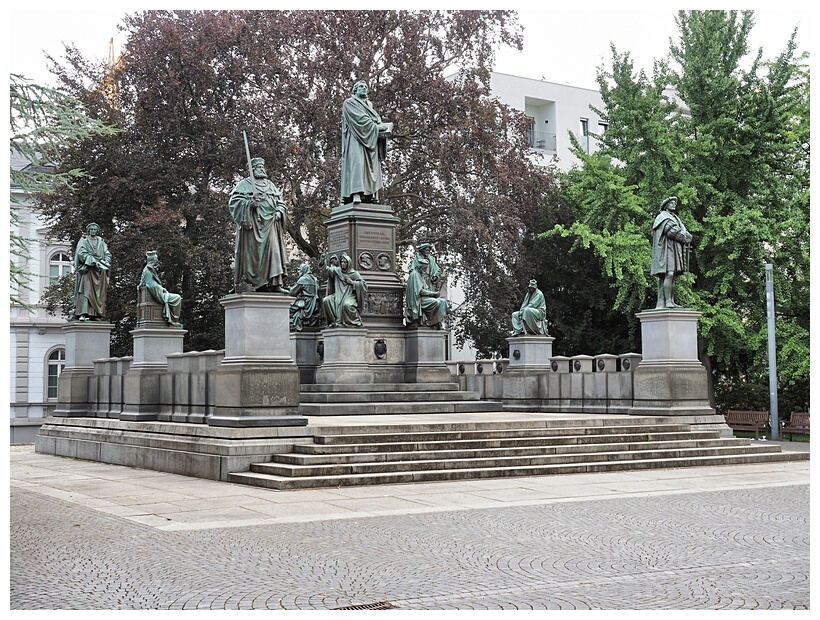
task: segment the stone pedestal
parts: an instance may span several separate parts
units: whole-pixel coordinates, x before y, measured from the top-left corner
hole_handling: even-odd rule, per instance
[[[324,359],[316,371],[316,383],[323,384],[348,383],[373,383],[373,374],[367,362],[366,346],[368,330],[364,327],[349,328],[339,327],[323,329]]]
[[[509,344],[509,372],[536,371],[542,371],[546,372],[551,370],[552,344],[555,339],[549,336],[533,335],[522,335],[505,339]]]
[[[642,340],[642,359],[633,373],[634,396],[633,405],[629,410],[629,415],[660,416],[677,416],[681,421],[700,428],[719,428],[724,435],[728,429],[722,416],[716,415],[709,403],[707,371],[699,361],[697,351],[697,322],[702,313],[690,309],[679,309],[646,310],[636,315],[641,322]]]
[[[114,326],[108,322],[76,321],[62,326],[66,344],[66,363],[58,381],[58,404],[52,415],[56,417],[83,417],[89,415],[90,408],[89,395],[89,381],[94,373],[94,360],[110,357],[110,334]]]
[[[133,359],[129,369],[124,378],[124,404],[120,419],[130,421],[157,420],[160,412],[161,400],[161,377],[168,372],[167,355],[182,352],[185,329],[167,327],[140,327],[130,332],[133,338]]]
[[[214,413],[206,422],[212,426],[243,427],[307,425],[307,419],[298,413],[299,403],[299,371],[290,354],[289,321],[289,309],[293,298],[285,295],[264,293],[243,293],[228,295],[220,301],[225,310],[225,355],[214,377]]]
[[[369,328],[401,328],[403,324],[403,307],[404,285],[397,272],[396,225],[400,222],[389,205],[363,203],[355,205],[351,204],[334,206],[329,219],[324,222],[327,227],[329,256],[347,253],[352,257],[352,265],[362,276],[368,284],[368,291],[364,305],[359,311],[364,324]]]
[[[405,381],[413,383],[421,383],[450,382],[452,377],[445,361],[445,331],[425,328],[407,329],[405,340],[405,350],[406,360]]]
[[[324,354],[323,336],[321,331],[305,329],[301,332],[290,332],[290,352],[299,369],[300,383],[305,384],[315,383],[317,369],[323,360]]]

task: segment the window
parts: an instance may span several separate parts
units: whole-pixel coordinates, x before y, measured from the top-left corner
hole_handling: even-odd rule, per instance
[[[586,118],[580,118],[580,135],[585,137],[589,135],[589,120]]]
[[[60,347],[51,353],[48,358],[47,379],[47,399],[57,399],[58,379],[65,365],[65,350]]]
[[[598,123],[599,135],[603,135],[608,129],[608,123],[600,122]]]
[[[71,272],[72,270],[72,262],[67,254],[60,252],[51,257],[49,264],[49,285],[52,285],[56,283],[57,279]]]

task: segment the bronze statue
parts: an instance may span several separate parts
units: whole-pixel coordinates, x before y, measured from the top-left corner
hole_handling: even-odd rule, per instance
[[[678,198],[673,196],[664,200],[660,207],[660,211],[653,222],[652,257],[651,274],[659,277],[656,309],[671,308],[679,307],[674,301],[676,279],[679,275],[688,271],[689,254],[692,235],[688,232],[676,213]]]
[[[392,130],[392,123],[383,123],[368,98],[368,87],[365,81],[358,81],[353,87],[353,95],[344,101],[342,111],[341,197],[343,203],[378,202],[378,191],[383,187],[380,161],[384,159],[386,152],[386,138]]]
[[[300,266],[300,275],[295,285],[290,288],[289,294],[297,299],[290,306],[290,324],[292,329],[296,331],[302,331],[304,326],[314,326],[318,324],[320,315],[319,300],[319,282],[312,272],[309,264],[305,263]]]
[[[367,292],[367,284],[358,271],[353,269],[350,256],[345,253],[338,260],[338,264],[334,264],[336,257],[331,257],[328,267],[328,278],[327,293],[323,301],[323,308],[328,327],[342,327],[363,326],[359,311],[359,309],[363,308]]]
[[[521,305],[520,310],[512,314],[512,323],[513,329],[511,336],[520,336],[525,334],[540,335],[548,335],[547,328],[545,298],[543,294],[537,287],[537,282],[534,278],[529,281],[527,293]]]
[[[407,326],[425,326],[440,329],[447,314],[448,306],[447,300],[440,297],[438,290],[441,271],[431,253],[431,246],[428,242],[417,245],[415,256],[411,263],[407,282],[405,298],[406,304],[405,317]]]
[[[109,271],[111,267],[112,257],[104,240],[98,236],[100,229],[97,223],[89,223],[86,229],[86,234],[78,242],[74,256],[75,285],[74,306],[72,316],[73,320],[87,321],[91,320],[100,321],[105,319],[107,291]]]
[[[252,291],[286,293],[284,286],[287,273],[287,253],[285,243],[285,235],[287,220],[287,208],[280,191],[267,177],[264,159],[254,158],[249,161],[252,176],[244,179],[231,191],[229,202],[230,215],[236,224],[235,259],[235,293]]]
[[[158,257],[156,251],[148,251],[146,254],[146,265],[143,270],[139,284],[138,289],[145,288],[157,302],[163,305],[163,317],[169,326],[174,327],[181,327],[179,321],[182,302],[182,297],[178,294],[169,292],[162,284],[158,271]]]

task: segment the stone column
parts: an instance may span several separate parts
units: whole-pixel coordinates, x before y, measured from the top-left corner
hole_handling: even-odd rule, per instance
[[[323,360],[323,337],[321,331],[313,329],[306,329],[302,332],[290,332],[290,345],[291,355],[295,361],[299,369],[300,383],[305,384],[312,384],[316,382],[316,373],[317,369]]]
[[[289,323],[289,309],[293,298],[285,295],[253,292],[229,295],[220,300],[225,310],[225,355],[214,375],[214,413],[206,421],[210,426],[238,427],[281,426],[305,426],[308,420],[299,413],[299,371],[290,354]]]
[[[405,350],[406,360],[405,381],[415,383],[452,382],[451,375],[445,361],[445,331],[421,327],[407,329],[405,337]]]
[[[58,384],[58,404],[52,416],[59,417],[84,417],[89,415],[90,406],[89,399],[89,382],[94,372],[94,360],[110,357],[110,334],[114,326],[108,322],[82,321],[73,321],[61,327],[65,334],[66,350],[66,364],[60,376]]]
[[[321,364],[316,370],[316,383],[321,384],[350,383],[373,383],[373,373],[367,362],[366,347],[368,330],[364,327],[334,327],[323,329],[324,358]]]
[[[188,332],[180,328],[170,327],[140,327],[130,332],[133,338],[133,360],[124,378],[124,407],[119,416],[121,420],[134,421],[157,420],[160,412],[161,377],[168,372],[167,355],[182,352],[184,335]]]
[[[629,410],[629,415],[677,416],[681,421],[703,428],[718,428],[725,434],[726,426],[722,416],[716,415],[709,403],[707,371],[699,361],[697,343],[697,322],[702,313],[690,309],[677,308],[669,309],[647,310],[636,315],[641,322],[642,340],[642,359],[633,373],[634,392],[633,405]]]

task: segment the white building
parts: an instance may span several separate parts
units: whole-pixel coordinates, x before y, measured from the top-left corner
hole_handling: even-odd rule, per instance
[[[68,245],[46,244],[45,237],[47,229],[41,220],[30,211],[28,197],[19,186],[11,185],[10,192],[22,203],[18,205],[21,223],[16,233],[30,240],[30,260],[20,266],[32,275],[29,285],[32,290],[23,289],[15,292],[17,297],[32,307],[31,311],[18,304],[10,304],[10,443],[32,443],[37,430],[45,417],[57,404],[57,379],[65,363],[65,340],[61,327],[65,322],[61,317],[48,315],[40,300],[50,280],[72,270],[71,253]],[[13,151],[10,155],[10,166],[20,171],[32,165]]]
[[[490,79],[491,94],[501,102],[525,113],[530,119],[530,146],[533,152],[542,153],[544,165],[553,162],[560,170],[567,171],[581,162],[571,153],[570,131],[574,134],[587,152],[594,152],[597,147],[593,134],[602,135],[607,129],[606,123],[592,108],[603,110],[604,106],[600,91],[493,72]],[[476,351],[468,345],[461,348],[456,347],[451,338],[447,358],[453,360],[476,360]],[[457,286],[449,286],[448,298],[453,306],[458,306],[465,302],[463,290]]]

